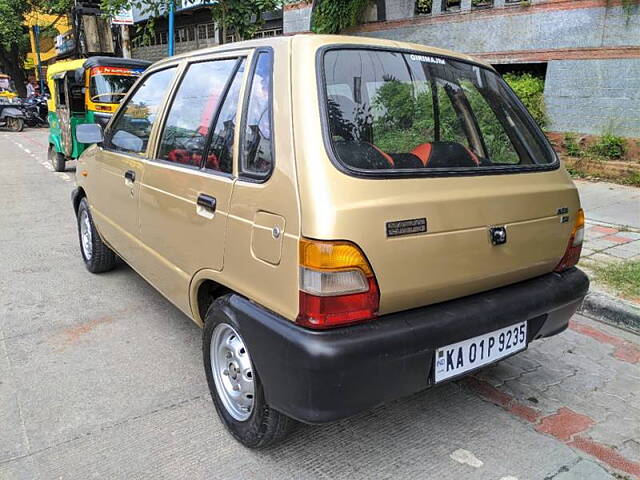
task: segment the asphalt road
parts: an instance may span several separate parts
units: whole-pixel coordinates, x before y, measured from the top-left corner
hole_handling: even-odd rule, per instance
[[[216,418],[206,385],[201,358],[201,331],[124,263],[108,274],[90,275],[82,265],[70,196],[74,173],[70,164],[67,173],[57,174],[46,168],[46,130],[30,130],[20,134],[0,132],[0,408],[0,479],[172,478],[363,479],[388,478],[477,479],[606,479],[616,472],[626,479],[640,474],[640,382],[638,338],[580,317],[563,335],[532,344],[528,351],[464,381],[447,384],[325,427],[300,426],[284,444],[265,451],[248,451],[233,441]]]

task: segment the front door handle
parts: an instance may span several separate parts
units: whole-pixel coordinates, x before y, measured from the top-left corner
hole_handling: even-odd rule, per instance
[[[124,174],[124,178],[132,183],[135,182],[135,172],[131,170],[127,170]]]
[[[198,205],[207,209],[212,212],[215,212],[217,204],[216,198],[205,194],[200,194],[197,199],[197,205]]]

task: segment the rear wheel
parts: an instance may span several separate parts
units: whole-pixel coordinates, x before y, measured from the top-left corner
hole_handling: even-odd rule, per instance
[[[66,161],[65,156],[61,153],[57,152],[54,145],[50,145],[48,152],[48,157],[51,164],[55,172],[65,172],[65,165]]]
[[[203,352],[205,372],[215,408],[221,421],[234,438],[247,447],[252,448],[263,448],[282,440],[291,430],[295,422],[288,417],[270,407],[265,400],[261,380],[252,362],[249,350],[241,335],[237,323],[225,310],[229,295],[225,295],[214,302],[206,313],[203,335]]]
[[[20,118],[8,117],[6,121],[7,125],[7,127],[10,131],[17,132],[21,132],[24,128],[24,120]]]
[[[108,271],[114,268],[116,264],[116,255],[101,239],[95,227],[86,198],[82,198],[79,205],[77,216],[78,229],[81,253],[86,267],[91,273],[100,273]]]

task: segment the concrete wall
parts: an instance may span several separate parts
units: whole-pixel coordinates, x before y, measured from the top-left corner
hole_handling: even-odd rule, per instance
[[[311,3],[301,2],[302,3],[288,5],[283,8],[283,34],[290,34],[300,32],[306,32],[310,31],[311,11]]]
[[[587,8],[560,10],[539,10],[513,6],[501,10],[506,14],[500,14],[498,10],[487,10],[474,13],[454,13],[434,18],[432,23],[407,22],[396,26],[392,24],[386,29],[380,24],[380,29],[370,30],[365,27],[359,31],[364,35],[412,42],[470,53],[477,53],[528,50],[614,46],[640,46],[640,15],[633,14],[628,21],[621,7],[601,8]],[[403,6],[408,0],[400,0],[387,4],[387,18],[394,3]],[[518,14],[506,13],[515,9]]]
[[[132,57],[145,60],[154,61],[167,57],[168,46],[165,44],[159,45],[137,47],[132,47]],[[206,40],[201,40],[182,42],[177,42],[175,45],[175,53],[178,54],[217,45],[214,39],[204,39]]]
[[[553,61],[549,62],[545,87],[545,101],[551,122],[548,128],[552,131],[568,131],[599,135],[611,129],[618,135],[633,137],[640,137],[640,58],[635,59],[610,59]]]

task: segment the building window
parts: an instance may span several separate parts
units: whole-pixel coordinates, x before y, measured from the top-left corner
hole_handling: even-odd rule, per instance
[[[456,12],[460,11],[461,7],[461,0],[445,0],[445,5],[444,3],[445,11],[450,12]]]
[[[475,9],[489,8],[493,7],[493,0],[472,0],[472,8]]]
[[[434,0],[418,0],[416,1],[415,10],[417,15],[419,15],[430,14],[432,10],[432,1]]]
[[[210,23],[206,25],[207,38],[211,39],[215,39],[216,35],[215,23]]]
[[[269,29],[258,31],[254,38],[260,38],[273,37],[282,35],[283,31],[282,28],[272,28],[274,29]]]

